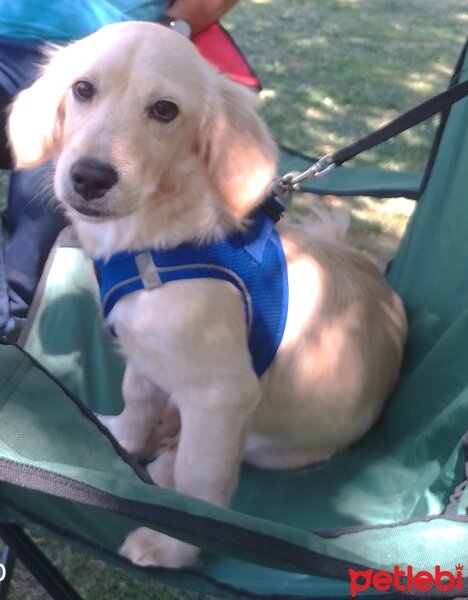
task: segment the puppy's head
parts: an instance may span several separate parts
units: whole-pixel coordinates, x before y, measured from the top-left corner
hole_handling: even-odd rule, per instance
[[[229,214],[240,221],[260,201],[274,174],[276,154],[275,147],[265,127],[255,111],[255,98],[251,92],[228,80],[207,64],[191,43],[178,34],[152,23],[129,22],[107,26],[92,35],[55,52],[39,78],[32,86],[19,94],[12,107],[9,122],[9,136],[18,167],[35,166],[52,156],[56,164],[55,193],[75,217],[101,221],[131,214],[149,203],[156,204],[190,183],[190,177],[202,174],[205,183]]]

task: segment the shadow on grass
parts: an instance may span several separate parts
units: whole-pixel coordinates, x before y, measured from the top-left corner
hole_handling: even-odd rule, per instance
[[[383,272],[396,253],[410,217],[416,205],[414,201],[401,198],[395,199],[383,200],[366,197],[349,197],[339,198],[335,196],[318,196],[309,193],[295,194],[292,205],[285,216],[291,222],[304,223],[315,218],[314,213],[317,208],[319,213],[325,210],[332,213],[336,210],[345,211],[350,214],[350,223],[347,234],[347,241],[357,249],[369,255]]]
[[[335,150],[381,126],[389,120],[446,87],[466,33],[466,8],[461,0],[447,0],[442,12],[438,1],[425,2],[396,0],[378,3],[372,0],[331,0],[325,3],[317,0],[292,0],[289,4],[250,0],[248,10],[239,5],[227,19],[228,25],[262,79],[265,90],[263,114],[276,136],[281,142],[312,155],[320,155]],[[386,163],[404,169],[419,169],[423,166],[434,128],[431,121],[386,144],[380,150],[368,152],[359,159],[361,164]],[[260,34],[264,47],[258,46]]]

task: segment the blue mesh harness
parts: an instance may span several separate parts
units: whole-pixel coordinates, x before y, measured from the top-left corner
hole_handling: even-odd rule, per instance
[[[134,252],[124,252],[113,255],[108,261],[95,260],[95,268],[98,279],[104,315],[108,315],[118,300],[125,295],[138,290],[153,289],[172,281],[196,278],[214,278],[228,281],[238,289],[243,298],[248,330],[248,343],[254,369],[258,376],[262,375],[272,362],[283,336],[288,306],[288,283],[285,257],[282,245],[275,227],[275,219],[261,207],[254,215],[247,231],[235,234],[225,239],[207,244],[186,243],[169,250],[145,250]]]

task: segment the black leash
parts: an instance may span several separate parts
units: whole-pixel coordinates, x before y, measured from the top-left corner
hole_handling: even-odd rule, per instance
[[[421,123],[431,117],[449,108],[461,99],[468,95],[468,80],[457,84],[443,92],[418,105],[376,131],[352,144],[349,145],[332,155],[332,160],[335,165],[340,165],[361,153],[378,145]]]
[[[305,171],[299,174],[289,173],[274,182],[272,188],[273,195],[285,206],[289,204],[293,191],[299,190],[301,183],[313,177],[325,175],[335,167],[341,165],[365,151],[377,146],[386,141],[419,124],[431,117],[448,109],[454,104],[468,95],[468,80],[451,86],[445,91],[427,100],[406,112],[381,128],[332,154],[326,155],[313,164]]]

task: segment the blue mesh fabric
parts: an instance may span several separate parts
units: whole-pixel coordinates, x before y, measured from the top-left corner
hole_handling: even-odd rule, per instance
[[[226,239],[208,244],[198,245],[194,243],[184,244],[171,250],[144,250],[132,253],[123,252],[115,255],[106,262],[98,260],[95,264],[99,282],[101,299],[105,316],[109,314],[116,302],[124,295],[144,288],[135,259],[139,254],[150,252],[162,284],[178,280],[196,278],[214,278],[228,281],[238,289],[243,299],[248,329],[248,343],[255,371],[259,377],[271,364],[282,338],[286,321],[288,301],[288,284],[285,258],[281,242],[270,216],[261,210],[255,214],[250,227],[246,232],[236,234]]]

